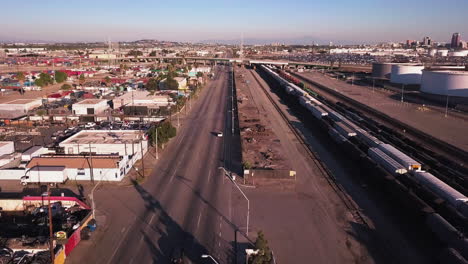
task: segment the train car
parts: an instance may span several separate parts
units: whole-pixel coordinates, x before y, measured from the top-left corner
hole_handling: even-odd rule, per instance
[[[330,127],[329,131],[328,132],[332,139],[336,142],[340,144],[345,142],[347,139],[341,135],[338,131],[333,128]]]
[[[334,127],[337,131],[345,137],[348,138],[354,136],[356,136],[356,132],[351,129],[342,122],[335,122]]]
[[[421,170],[421,164],[410,157],[396,148],[389,144],[381,144],[377,147],[398,162],[403,165],[408,169],[406,170]]]
[[[376,147],[381,144],[383,144],[384,143],[366,131],[362,129],[358,128],[360,129],[356,129],[356,133],[358,138],[367,145],[371,147]]]
[[[468,217],[468,211],[467,206],[468,202],[468,198],[464,195],[445,183],[430,173],[423,171],[413,171],[412,174],[419,183],[427,187],[435,193],[440,197],[445,200],[453,206],[461,211],[462,214]]]
[[[393,175],[405,174],[407,171],[403,166],[393,159],[377,148],[369,148],[368,150],[368,154],[370,158],[380,165],[386,170]]]

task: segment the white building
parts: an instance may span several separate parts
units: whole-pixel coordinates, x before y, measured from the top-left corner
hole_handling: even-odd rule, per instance
[[[83,130],[58,144],[59,146],[64,148],[65,154],[72,154],[89,153],[105,155],[116,154],[128,158],[131,164],[142,157],[142,153],[146,153],[148,146],[148,142],[141,131],[137,130]]]
[[[119,108],[123,106],[130,106],[134,105],[136,106],[143,105],[148,107],[152,106],[156,107],[167,106],[171,103],[171,98],[167,95],[152,95],[146,91],[140,91],[132,91],[114,99],[113,102],[115,109]]]
[[[0,156],[5,155],[11,154],[14,153],[15,149],[14,146],[14,142],[12,141],[0,141]]]
[[[25,114],[29,111],[34,109],[42,105],[42,99],[38,98],[40,99],[17,99],[9,102],[3,103],[0,104],[0,111],[6,112],[10,112],[21,113]]]
[[[86,99],[82,101],[72,105],[72,110],[73,114],[78,115],[96,115],[103,114],[109,107],[107,103],[107,100],[99,99]]]
[[[121,181],[126,174],[131,169],[132,165],[127,158],[117,155],[104,155],[94,156],[72,155],[47,155],[39,157],[35,157],[28,163],[26,171],[31,170],[41,171],[42,167],[46,172],[46,168],[55,167],[59,167],[61,166],[65,168],[64,172],[70,181],[79,180],[84,180],[88,181],[92,179],[99,181]]]

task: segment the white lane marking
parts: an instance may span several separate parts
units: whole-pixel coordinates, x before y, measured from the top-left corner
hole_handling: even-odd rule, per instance
[[[200,212],[197,223],[197,230],[198,230],[200,223],[202,213]]]
[[[153,220],[156,215],[156,213],[153,213],[149,222],[148,221],[148,225],[152,225],[151,224]]]
[[[120,248],[121,245],[128,232],[130,229],[131,228],[127,229],[122,237],[119,241],[113,253],[109,259],[108,264],[111,263],[112,263],[112,261],[115,256],[115,255]],[[136,215],[134,219],[135,221],[136,217]],[[124,226],[124,228],[122,230],[126,228]]]
[[[219,231],[219,235],[221,238],[222,233],[223,232]]]

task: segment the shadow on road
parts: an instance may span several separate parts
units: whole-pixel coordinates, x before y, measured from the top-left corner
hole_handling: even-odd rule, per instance
[[[202,260],[201,255],[206,254],[211,254],[192,234],[184,230],[175,220],[171,218],[158,201],[140,185],[136,181],[132,180],[134,187],[144,201],[147,212],[152,212],[159,216],[158,222],[161,224],[152,229],[159,233],[160,237],[155,244],[150,237],[143,232],[141,233],[147,246],[151,252],[153,263],[171,263],[171,259],[176,256],[180,256],[182,251],[185,262],[179,262],[182,263],[210,263],[209,260],[203,259]],[[216,210],[211,205],[198,194],[197,195],[214,210]],[[233,254],[231,251],[229,254]]]
[[[162,225],[154,230],[159,233],[160,237],[156,245],[147,234],[142,233],[144,240],[151,252],[153,263],[169,263],[174,256],[176,250],[184,252],[185,259],[189,260],[191,262],[180,262],[183,263],[204,263],[204,259],[201,259],[201,255],[205,254],[209,254],[208,250],[195,239],[193,235],[183,230],[181,226],[169,216],[167,212],[163,209],[159,201],[158,201],[140,185],[136,181],[132,180],[134,187],[144,201],[147,210],[156,213],[159,217],[159,223]]]

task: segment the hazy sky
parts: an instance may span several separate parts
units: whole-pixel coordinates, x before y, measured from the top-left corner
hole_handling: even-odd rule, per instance
[[[463,39],[468,40],[468,0],[343,0],[207,0],[189,1],[185,0],[171,1],[147,0],[80,0],[76,1],[52,0],[25,0],[21,1],[1,0],[0,40],[91,41],[103,41],[109,37],[113,40],[135,40],[145,38],[180,41],[195,41],[211,39],[238,39],[243,31],[245,38],[290,39],[308,37],[320,39],[324,42],[332,41],[351,42],[403,41],[410,38],[418,40],[427,35],[438,41],[450,41],[452,32],[460,32]]]

